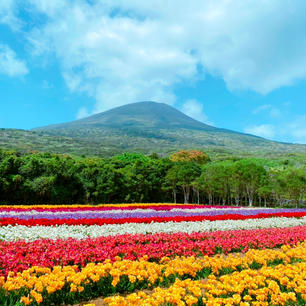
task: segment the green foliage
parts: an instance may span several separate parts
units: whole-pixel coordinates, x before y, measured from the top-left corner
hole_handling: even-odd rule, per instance
[[[167,171],[171,166],[168,158],[162,159],[151,158],[140,154],[124,154],[110,159],[90,158],[75,158],[65,155],[34,153],[19,156],[17,153],[0,150],[0,202],[5,203],[21,203],[25,204],[38,203],[104,203],[161,201],[168,198],[162,188]]]
[[[290,156],[285,159],[249,158],[241,158],[233,156],[227,159],[211,161],[203,165],[192,161],[174,162],[167,158],[160,158],[156,155],[148,156],[138,153],[126,153],[109,158],[82,158],[56,154],[44,153],[21,154],[16,152],[0,150],[0,203],[22,204],[47,203],[94,203],[151,202],[185,202],[217,204],[256,205],[288,207],[293,206],[298,207],[305,206],[306,188],[306,168],[301,161],[300,156]]]
[[[195,179],[200,176],[201,172],[201,168],[200,167],[197,163],[193,162],[189,162],[183,161],[185,162],[176,162],[168,172],[166,176],[166,182],[170,184],[172,187],[174,192],[176,191],[176,187],[178,186],[182,188],[184,195],[184,203],[188,203],[189,202],[190,192],[192,186]]]

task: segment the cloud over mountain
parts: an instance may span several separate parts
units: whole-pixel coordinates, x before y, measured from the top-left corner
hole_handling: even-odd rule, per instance
[[[18,59],[16,54],[9,46],[2,44],[0,44],[0,74],[4,74],[10,77],[18,76],[22,76],[28,73],[28,69],[25,62],[19,59]]]
[[[305,9],[303,0],[265,1],[238,0],[234,1],[167,1],[111,1],[95,2],[77,1],[72,4],[68,1],[53,1],[29,0],[27,6],[31,14],[44,17],[45,22],[39,23],[33,27],[27,37],[33,48],[33,53],[49,57],[51,53],[60,61],[62,73],[71,91],[85,92],[96,100],[95,112],[138,100],[154,100],[163,101],[171,104],[175,102],[174,86],[182,82],[197,80],[207,73],[223,78],[229,90],[252,90],[264,94],[280,87],[293,84],[297,79],[305,79],[306,71],[305,55],[306,51],[305,22]]]

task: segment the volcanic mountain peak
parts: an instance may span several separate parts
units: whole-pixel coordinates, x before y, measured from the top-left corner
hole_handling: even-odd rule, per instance
[[[207,125],[191,118],[170,105],[148,101],[124,105],[75,121],[38,128],[33,131],[3,131],[2,139],[6,146],[12,148],[23,148],[23,150],[37,150],[60,153],[72,153],[77,155],[100,156],[112,156],[126,151],[133,152],[151,153],[155,152],[166,154],[183,149],[191,149],[210,150],[216,152],[269,152],[269,154],[276,154],[276,152],[305,152],[306,146],[276,142],[252,135],[236,132]],[[1,130],[0,132],[0,146],[1,144]]]
[[[171,129],[176,128],[197,129],[209,131],[210,130],[220,130],[218,129],[195,120],[176,109],[168,104],[149,101],[144,101],[125,105],[114,108],[107,111],[90,116],[89,117],[66,123],[53,125],[51,125],[46,127],[38,128],[43,130],[48,129],[66,128],[99,127],[122,128],[128,127],[131,128],[146,128]]]

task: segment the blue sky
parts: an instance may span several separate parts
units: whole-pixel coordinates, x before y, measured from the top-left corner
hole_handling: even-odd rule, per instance
[[[189,3],[181,0],[130,1],[40,0],[1,0],[0,8],[0,127],[28,129],[49,124],[69,121],[125,104],[140,101],[151,100],[170,104],[196,119],[215,126],[258,135],[270,139],[287,142],[306,143],[306,4],[304,0],[247,0],[193,1]]]

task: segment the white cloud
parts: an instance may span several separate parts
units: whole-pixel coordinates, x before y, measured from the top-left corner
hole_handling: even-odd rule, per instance
[[[89,114],[86,108],[85,107],[81,107],[83,108],[80,108],[77,114],[76,120],[77,119],[81,119],[89,116]]]
[[[28,69],[25,62],[19,59],[18,59],[16,54],[10,47],[6,45],[0,44],[0,73],[5,74],[11,77],[18,76],[22,76],[28,73]]]
[[[282,113],[281,112],[278,108],[276,108],[269,104],[265,104],[256,108],[251,112],[256,115],[263,113],[268,113],[271,118],[277,118],[281,117]]]
[[[306,116],[298,116],[296,119],[289,123],[287,127],[285,127],[284,131],[289,137],[294,139],[294,142],[304,144],[306,143]]]
[[[43,80],[42,83],[42,88],[45,89],[52,89],[54,87],[53,84],[46,80]]]
[[[285,122],[278,122],[275,124],[265,124],[248,126],[244,130],[245,133],[251,134],[259,136],[266,138],[272,139],[272,138],[279,141],[283,141],[287,142],[305,144],[306,142],[306,115],[301,115],[294,118]]]
[[[266,104],[262,105],[256,108],[251,112],[254,114],[258,114],[264,111],[271,109],[272,106],[269,104]]]
[[[281,117],[282,113],[279,109],[275,108],[272,108],[270,111],[270,116],[273,118],[277,118]]]
[[[59,59],[66,82],[72,91],[84,91],[96,99],[95,112],[131,102],[143,100],[155,100],[168,103],[175,103],[174,86],[179,83],[197,79],[203,77],[199,71],[203,71],[223,78],[230,90],[251,90],[262,93],[267,93],[279,87],[292,84],[299,79],[305,79],[306,73],[305,55],[306,51],[305,18],[304,2],[300,0],[260,0],[256,1],[248,0],[193,1],[189,2],[177,0],[165,2],[160,0],[152,1],[98,1],[91,4],[85,1],[53,1],[29,0],[32,5],[32,13],[45,14],[45,22],[34,29],[28,37],[34,48],[32,54],[48,56],[53,53]],[[278,115],[274,112],[270,115]]]
[[[20,20],[16,17],[16,11],[17,9],[15,0],[1,0],[0,3],[0,23],[8,25],[13,29],[15,30],[19,28],[21,24]]]
[[[256,125],[250,126],[244,129],[244,132],[250,134],[266,138],[273,138],[275,135],[275,128],[273,125],[269,124],[264,124],[260,125]]]
[[[289,107],[293,104],[292,103],[291,101],[287,101],[283,103],[283,106],[288,107]]]
[[[220,0],[194,1],[186,3],[186,1],[168,1],[166,6],[163,1],[154,2],[146,1],[141,7],[138,1],[120,1],[121,5],[128,7],[132,12],[137,11],[141,17],[149,15],[149,18],[161,19],[164,25],[173,24],[181,26],[178,39],[182,45],[193,50],[206,71],[222,77],[230,89],[250,89],[262,93],[267,93],[279,87],[292,84],[296,79],[305,79],[306,71],[305,55],[306,51],[306,14],[304,1],[298,0],[287,0],[283,1],[273,0],[268,1],[264,0],[255,1],[251,0]]]
[[[196,100],[190,99],[192,100],[187,100],[182,106],[182,112],[191,117],[199,121],[204,122],[210,124],[212,124],[208,119],[204,112],[203,111],[203,104]]]

